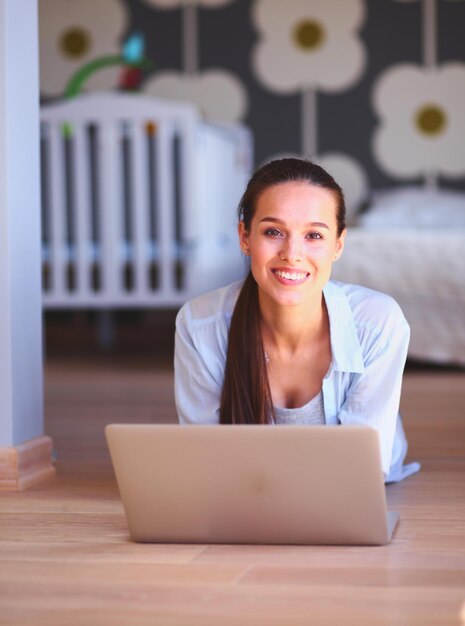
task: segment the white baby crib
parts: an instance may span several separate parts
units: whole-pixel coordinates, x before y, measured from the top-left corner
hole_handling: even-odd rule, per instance
[[[203,122],[193,105],[119,93],[104,93],[81,96],[71,101],[43,106],[41,112],[43,303],[47,309],[92,308],[111,309],[133,307],[176,307],[194,295],[241,277],[245,269],[237,241],[235,209],[249,177],[252,164],[252,142],[250,132],[242,125],[216,125]]]

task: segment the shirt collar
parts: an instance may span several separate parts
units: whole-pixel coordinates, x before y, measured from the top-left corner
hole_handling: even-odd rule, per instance
[[[332,353],[332,370],[356,373],[362,373],[365,369],[362,351],[355,325],[354,316],[347,297],[343,290],[335,282],[329,281],[323,289],[323,293],[328,313],[330,328],[330,337]]]

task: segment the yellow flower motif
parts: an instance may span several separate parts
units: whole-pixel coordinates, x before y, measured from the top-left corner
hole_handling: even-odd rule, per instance
[[[395,177],[404,178],[435,173],[441,173],[447,176],[463,176],[465,172],[465,119],[463,113],[463,104],[465,100],[465,63],[448,63],[439,67],[423,68],[408,64],[399,64],[383,72],[374,87],[373,96],[373,104],[380,118],[380,124],[374,136],[373,149],[379,165],[387,172]]]
[[[62,95],[69,80],[76,71],[90,61],[98,57],[119,53],[121,39],[127,27],[127,15],[121,0],[39,0],[40,81],[42,94],[49,96]],[[108,68],[93,75],[85,85],[90,90],[106,89],[116,86],[120,68]]]
[[[257,76],[271,90],[283,93],[290,93],[298,90],[319,89],[326,91],[339,91],[349,87],[358,81],[365,68],[365,50],[356,32],[364,21],[364,5],[362,0],[346,0],[339,2],[324,0],[256,0],[253,12],[253,18],[261,38],[254,51],[253,64]]]
[[[415,121],[418,131],[426,135],[438,136],[444,132],[447,125],[447,113],[438,105],[434,103],[426,103],[418,109],[415,115]]]

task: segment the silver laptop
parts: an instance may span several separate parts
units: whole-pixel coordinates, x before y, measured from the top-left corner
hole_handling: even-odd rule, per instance
[[[138,542],[275,544],[380,545],[389,542],[399,516],[387,511],[377,432],[369,427],[353,426],[313,426],[209,425],[202,426],[113,424],[106,427],[106,435],[131,537]]]

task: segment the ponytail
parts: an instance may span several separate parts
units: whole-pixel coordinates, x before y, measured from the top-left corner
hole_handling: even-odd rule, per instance
[[[227,357],[220,409],[220,424],[269,424],[273,417],[273,408],[260,325],[260,316],[257,284],[250,271],[240,292],[232,317],[229,333]]]

